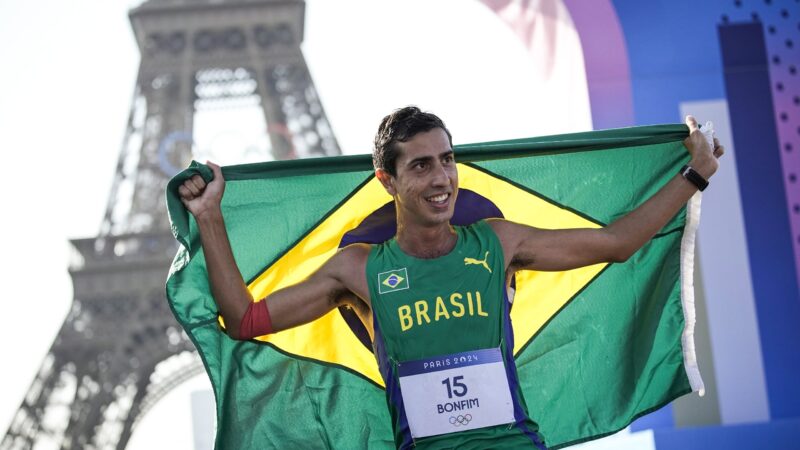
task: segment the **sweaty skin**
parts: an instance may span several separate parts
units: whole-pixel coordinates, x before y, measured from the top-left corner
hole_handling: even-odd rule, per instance
[[[507,276],[519,270],[562,271],[598,263],[625,261],[660,230],[698,190],[680,175],[676,176],[638,208],[608,226],[598,229],[543,230],[500,219],[488,220],[500,240],[504,253]],[[396,177],[378,168],[374,174],[394,199],[397,212],[397,242],[404,253],[420,258],[435,258],[449,253],[455,246],[457,237],[450,223],[458,193],[458,174],[453,152],[447,134],[440,128],[435,128],[397,144],[400,150],[396,163]],[[355,244],[342,249],[309,278],[298,284],[272,293],[265,299],[276,332],[309,322],[342,305],[351,305],[365,323],[369,323],[370,300],[365,275],[365,266],[371,247],[366,244]],[[226,184],[219,166],[209,162],[215,178],[208,184],[199,176],[194,176],[179,187],[181,200],[197,221],[204,250],[212,293],[226,324],[229,337],[240,338],[239,325],[246,309],[253,300],[237,267],[230,247],[220,206]],[[724,149],[714,138],[714,149],[710,148],[692,115],[685,120],[691,132],[684,142],[691,156],[690,165],[707,180],[716,172]],[[479,260],[468,262],[465,258],[465,264],[480,264]]]

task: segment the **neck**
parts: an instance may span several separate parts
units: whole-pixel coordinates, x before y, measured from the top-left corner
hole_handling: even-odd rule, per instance
[[[396,238],[400,249],[405,253],[412,256],[423,259],[430,259],[439,257],[448,254],[455,246],[457,242],[457,235],[452,226],[448,223],[444,223],[433,226],[426,227],[418,225],[405,224],[398,219],[397,233]]]

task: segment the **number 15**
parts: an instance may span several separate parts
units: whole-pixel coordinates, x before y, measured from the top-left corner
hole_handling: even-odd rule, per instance
[[[462,376],[456,376],[452,378],[452,384],[450,378],[447,378],[441,382],[447,387],[448,394],[448,398],[452,398],[454,395],[458,397],[462,397],[466,395],[468,390],[467,386],[462,381],[464,377]]]

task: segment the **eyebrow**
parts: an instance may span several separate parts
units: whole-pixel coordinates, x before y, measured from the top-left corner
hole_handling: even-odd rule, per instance
[[[419,162],[427,162],[432,160],[434,158],[431,156],[425,156],[417,158],[416,158],[412,160],[407,163],[407,166],[411,166],[416,163]],[[443,152],[438,155],[440,159],[441,158],[452,155],[454,155],[454,151],[452,149]]]

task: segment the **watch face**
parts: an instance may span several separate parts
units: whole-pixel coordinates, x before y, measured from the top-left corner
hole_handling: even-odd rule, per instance
[[[698,173],[689,165],[685,165],[680,171],[681,175],[687,180],[697,187],[701,192],[707,187],[709,183],[703,176]]]

